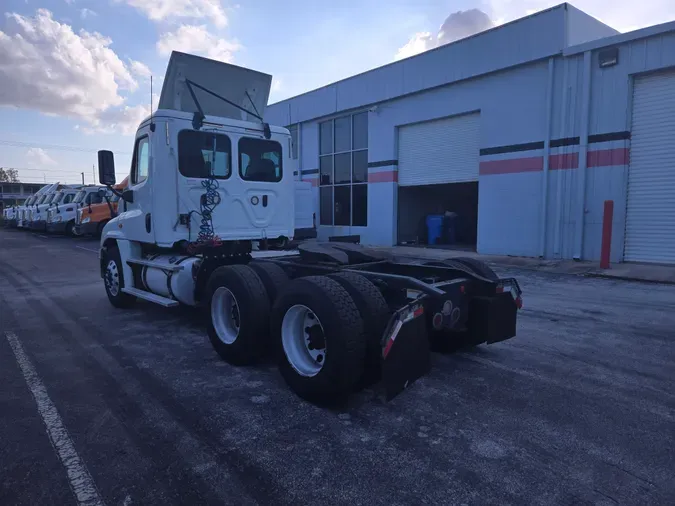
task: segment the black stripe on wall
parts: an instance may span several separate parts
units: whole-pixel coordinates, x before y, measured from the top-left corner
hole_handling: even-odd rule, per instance
[[[527,143],[502,146],[480,149],[480,155],[483,156],[544,149],[544,141],[542,141]],[[621,132],[614,132],[602,134],[589,135],[588,143],[594,143],[614,141],[628,140],[632,137],[630,131],[623,131]],[[570,137],[568,138],[552,139],[550,142],[550,148],[578,145],[580,144],[580,137]]]
[[[319,173],[319,169],[306,169],[301,171],[301,174],[306,175],[314,174],[318,174]]]
[[[603,134],[595,134],[589,136],[589,143],[594,143],[614,141],[629,140],[631,139],[631,131],[623,131],[621,132],[615,132]]]
[[[500,154],[543,149],[544,147],[544,141],[534,142],[522,144],[518,144],[503,146],[489,148],[485,148],[480,150],[480,155],[483,156]]]
[[[580,137],[572,137],[568,138],[555,139],[550,141],[550,147],[554,148],[567,146],[578,145],[580,144]]]
[[[398,165],[398,160],[387,160],[383,161],[369,162],[368,165],[369,168],[384,167],[389,166]]]

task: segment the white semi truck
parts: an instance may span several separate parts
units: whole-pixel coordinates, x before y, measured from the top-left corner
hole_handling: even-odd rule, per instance
[[[45,185],[41,188],[32,196],[27,199],[22,206],[19,206],[17,210],[17,228],[27,228],[31,219],[31,212],[35,205],[42,202],[45,198],[46,194],[51,193],[58,184],[58,183]]]
[[[398,261],[354,244],[306,242],[295,252],[278,252],[258,260],[253,248],[293,237],[296,229],[294,208],[295,182],[290,166],[291,139],[287,129],[268,125],[262,120],[272,76],[174,51],[170,59],[157,112],[141,123],[136,134],[128,188],[121,193],[119,214],[104,227],[100,244],[100,271],[110,303],[119,308],[130,307],[138,298],[168,307],[183,305],[200,307],[204,312],[211,344],[223,359],[234,365],[252,364],[268,353],[276,353],[282,377],[297,394],[310,401],[323,402],[343,397],[364,381],[381,377],[388,399],[397,394],[430,369],[430,345],[439,342],[453,346],[497,342],[513,337],[522,294],[515,279],[499,279],[487,265],[467,258],[426,265],[419,261]],[[113,152],[99,151],[99,181],[113,191],[115,172]]]
[[[61,196],[51,204],[53,205],[48,209],[46,231],[52,233],[62,233],[69,236],[77,235],[76,232],[75,222],[78,210],[84,206],[89,206],[102,202],[102,197],[99,192],[103,189],[99,186],[95,185],[87,185],[74,188],[69,188],[61,191]]]

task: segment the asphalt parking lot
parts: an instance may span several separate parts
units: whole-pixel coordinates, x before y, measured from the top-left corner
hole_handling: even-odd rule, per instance
[[[500,504],[675,504],[675,287],[514,270],[499,272],[519,279],[525,294],[525,308],[520,315],[517,337],[503,343],[451,355],[434,354],[432,372],[390,403],[384,403],[371,389],[356,393],[347,405],[334,409],[319,408],[301,401],[287,389],[273,364],[238,369],[222,362],[210,347],[198,313],[182,309],[165,309],[142,302],[127,312],[110,307],[97,271],[96,241],[55,238],[0,228],[0,504],[105,504],[109,505],[190,504]]]

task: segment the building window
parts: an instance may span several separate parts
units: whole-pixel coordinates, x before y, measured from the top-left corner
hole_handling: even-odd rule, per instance
[[[320,224],[342,226],[367,226],[367,210],[368,188],[367,184],[368,142],[368,113],[365,112],[338,118],[320,123],[319,129],[320,135],[319,143],[320,157],[319,169],[320,197]]]
[[[298,134],[299,128],[297,123],[288,127],[288,129],[291,135],[291,158],[297,161],[298,157]]]

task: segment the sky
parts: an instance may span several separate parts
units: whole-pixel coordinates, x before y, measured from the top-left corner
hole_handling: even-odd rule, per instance
[[[270,103],[284,99],[561,3],[548,0],[344,0],[340,2],[313,0],[2,0],[0,8],[0,167],[18,168],[21,179],[27,182],[79,182],[83,171],[86,183],[93,183],[97,149],[113,150],[119,179],[128,173],[134,132],[139,122],[149,114],[151,100],[150,79],[152,75],[155,106],[171,50],[193,53],[265,72],[274,75]],[[672,0],[613,0],[608,10],[606,0],[578,0],[572,4],[623,33],[675,19],[675,5]]]

